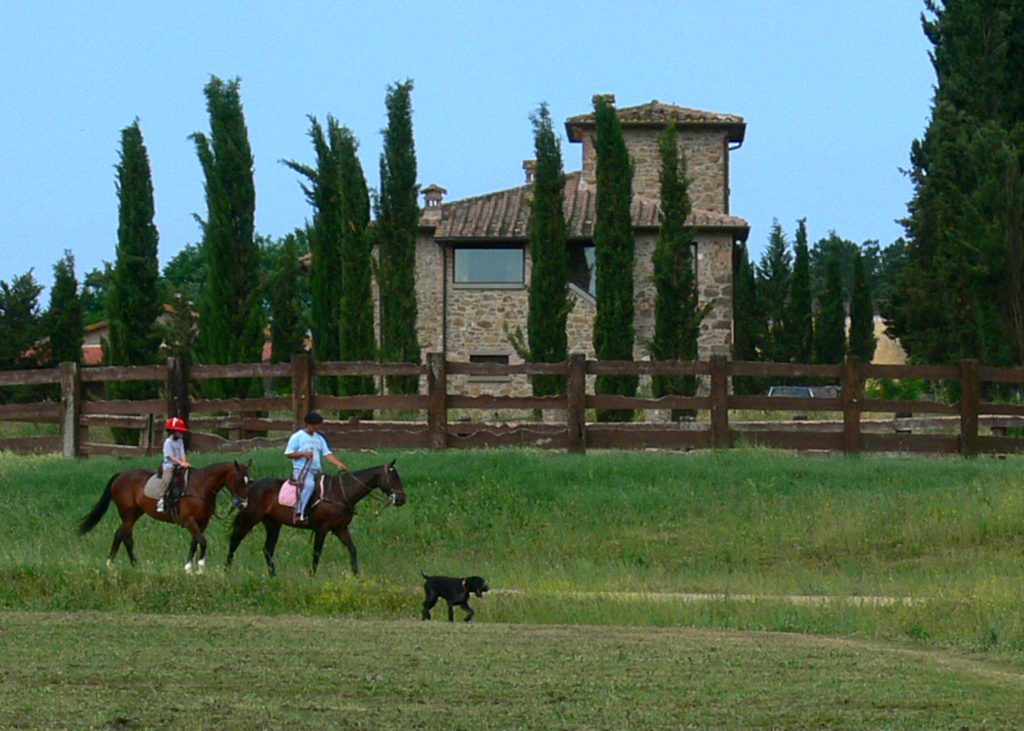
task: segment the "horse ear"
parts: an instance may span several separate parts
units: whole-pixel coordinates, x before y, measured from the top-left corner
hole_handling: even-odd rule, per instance
[[[388,466],[390,467],[394,467],[395,463],[397,458],[391,461]]]
[[[241,467],[237,461],[236,459],[234,462],[234,467],[236,471],[240,471],[241,469]]]

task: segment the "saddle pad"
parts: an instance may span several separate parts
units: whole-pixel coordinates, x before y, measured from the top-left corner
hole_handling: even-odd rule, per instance
[[[300,486],[290,480],[286,480],[282,485],[278,494],[278,502],[285,507],[294,507],[298,501]]]
[[[144,495],[147,497],[156,499],[163,495],[163,490],[161,486],[161,479],[155,474],[149,478],[144,487]]]

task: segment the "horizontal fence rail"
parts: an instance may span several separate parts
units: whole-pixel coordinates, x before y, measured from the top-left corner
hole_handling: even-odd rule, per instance
[[[49,433],[0,432],[0,449],[22,452],[62,452],[66,456],[159,454],[165,418],[178,415],[189,421],[191,450],[237,452],[259,447],[279,446],[310,409],[326,412],[322,430],[337,448],[447,448],[525,446],[581,452],[591,448],[720,449],[743,445],[853,453],[874,451],[973,455],[1024,451],[1024,440],[1012,433],[1024,426],[1024,403],[982,400],[982,393],[1024,392],[1024,369],[985,366],[970,360],[954,365],[872,365],[851,358],[836,366],[733,361],[717,356],[708,361],[594,361],[576,353],[564,362],[503,364],[448,361],[443,354],[429,353],[425,363],[319,362],[302,353],[287,363],[192,365],[184,358],[170,358],[165,365],[81,367],[67,362],[57,368],[0,372],[0,425],[28,422]],[[959,394],[956,402],[865,397],[868,379],[913,379],[941,384],[945,392]],[[834,384],[825,397],[737,393],[752,380]],[[645,379],[643,389],[631,396],[596,393],[595,376],[632,375]],[[264,395],[241,398],[197,397],[207,391],[206,382],[242,379]],[[658,376],[690,376],[696,392],[653,396],[649,383]],[[562,394],[534,396],[528,383],[533,376],[565,376]],[[133,399],[107,397],[108,384],[130,382],[150,389],[150,397]],[[375,393],[353,394],[338,391],[349,376],[371,377]],[[416,393],[384,392],[392,376],[416,377]],[[129,433],[133,444],[115,444],[101,439],[103,434]],[[606,413],[626,414],[627,421],[598,420]]]

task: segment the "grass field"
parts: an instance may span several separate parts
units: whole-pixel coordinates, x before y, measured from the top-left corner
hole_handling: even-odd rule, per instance
[[[202,577],[183,574],[189,539],[181,529],[144,519],[136,528],[137,569],[121,554],[113,571],[104,562],[116,524],[113,508],[93,533],[80,538],[73,529],[115,471],[146,462],[109,459],[82,461],[0,455],[0,726],[59,727],[54,700],[76,711],[71,725],[132,728],[213,726],[262,727],[286,723],[322,727],[340,713],[351,727],[433,728],[455,708],[453,728],[660,728],[666,727],[1015,728],[1024,726],[1019,695],[1024,683],[1024,460],[807,457],[754,449],[702,454],[593,452],[585,456],[513,451],[344,453],[353,469],[397,458],[410,502],[398,510],[364,502],[352,526],[364,576],[352,579],[343,547],[330,538],[317,577],[309,577],[310,534],[285,529],[278,547],[278,578],[268,579],[261,556],[262,528],[244,542],[231,572],[222,571],[230,522],[216,520],[208,531],[213,571]],[[420,572],[486,575],[495,592],[473,602],[477,614],[471,626],[419,622]],[[256,475],[284,474],[285,462],[276,450],[253,454]],[[197,660],[163,647],[177,633],[192,638]],[[244,707],[257,689],[269,698],[264,706]],[[145,687],[145,702],[128,703],[135,685]],[[224,458],[202,454],[200,465]]]

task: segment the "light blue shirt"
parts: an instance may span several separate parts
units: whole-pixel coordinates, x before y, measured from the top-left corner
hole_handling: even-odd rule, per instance
[[[311,435],[301,429],[291,435],[285,449],[285,454],[311,451],[313,454],[311,472],[322,472],[322,458],[332,453],[324,437],[317,432]],[[309,460],[305,456],[294,460],[293,474],[297,477],[304,468]]]

